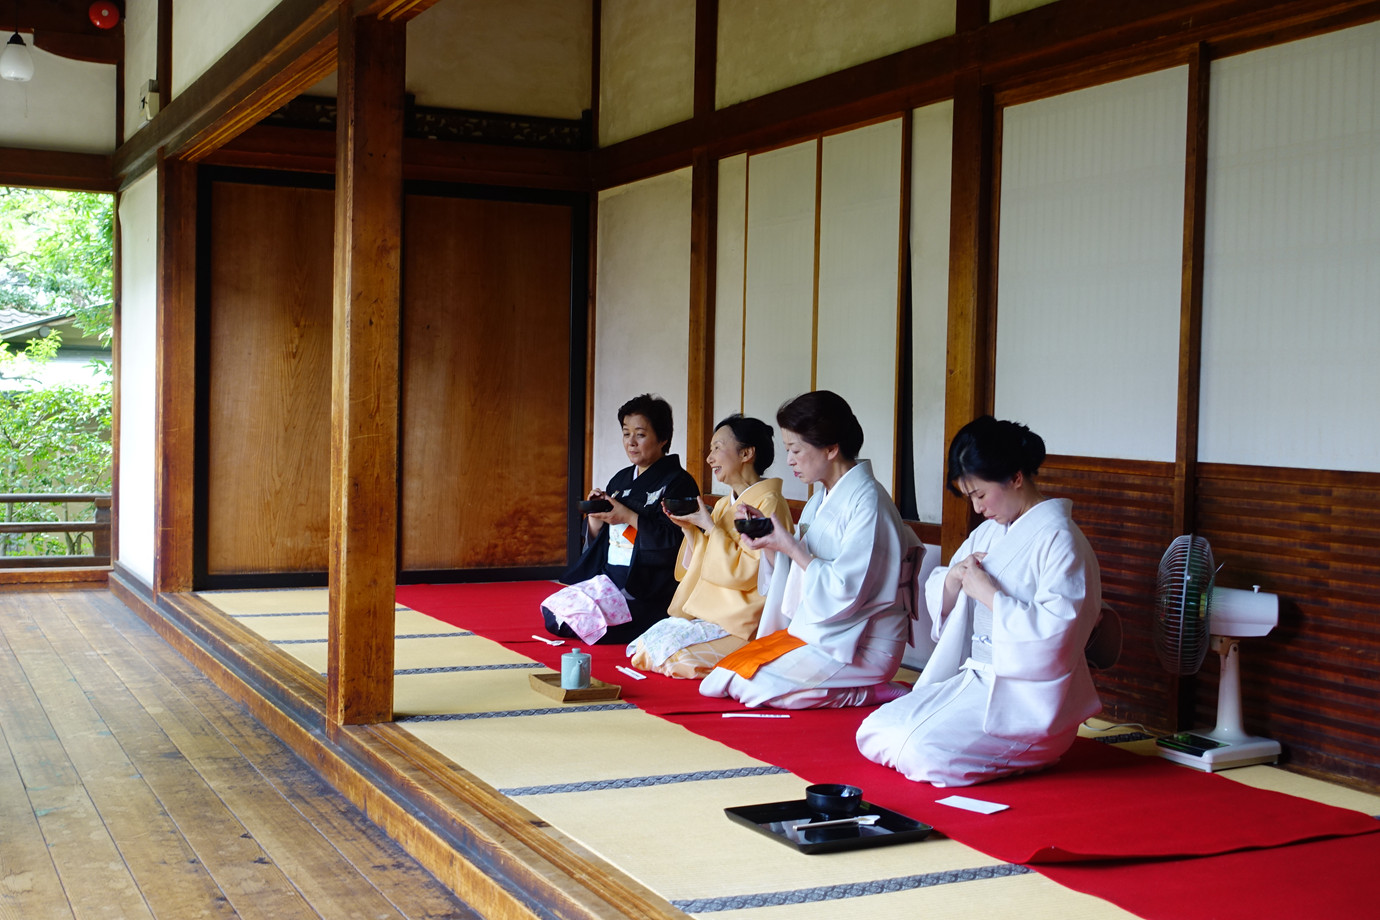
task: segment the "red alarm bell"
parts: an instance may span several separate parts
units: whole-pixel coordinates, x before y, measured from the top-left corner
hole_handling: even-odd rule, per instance
[[[92,23],[99,28],[108,30],[113,28],[120,22],[120,9],[110,0],[98,0],[89,7],[88,14]]]

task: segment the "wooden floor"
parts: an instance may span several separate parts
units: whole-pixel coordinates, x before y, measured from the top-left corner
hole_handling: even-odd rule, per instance
[[[0,918],[274,918],[475,918],[479,916],[418,864],[241,707],[230,699],[101,586],[97,589],[0,591]]]

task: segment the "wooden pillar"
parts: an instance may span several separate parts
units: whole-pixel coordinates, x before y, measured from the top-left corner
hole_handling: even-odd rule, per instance
[[[193,511],[195,444],[196,356],[196,291],[197,167],[188,161],[160,159],[158,163],[157,230],[156,404],[155,409],[155,531],[154,593],[189,591],[193,586]]]
[[[404,93],[405,23],[383,23],[371,18],[355,18],[348,3],[341,8],[338,51],[338,112],[332,377],[331,530],[327,717],[332,726],[384,722],[392,719],[394,609],[396,580],[400,293],[402,213],[402,126]]]
[[[688,389],[684,467],[694,475],[703,492],[712,489],[711,473],[705,460],[712,431],[714,407],[713,381],[714,375],[716,252],[717,225],[718,163],[714,155],[702,150],[695,153],[692,169],[691,260],[689,319]]]
[[[982,85],[980,72],[974,69],[958,74],[955,81],[953,138],[947,377],[945,401],[945,447],[961,426],[992,409],[994,330],[992,227],[992,196],[994,184],[994,113],[991,92]],[[971,529],[971,509],[968,502],[946,492],[942,512],[942,548],[945,559],[955,551]]]

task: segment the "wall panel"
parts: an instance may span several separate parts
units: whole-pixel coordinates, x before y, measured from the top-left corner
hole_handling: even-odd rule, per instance
[[[218,182],[211,184],[205,370],[208,379],[205,526],[207,575],[228,575],[264,572],[325,572],[328,560],[329,534],[333,194],[330,190]]]
[[[743,412],[775,424],[776,410],[785,400],[812,389],[816,182],[817,142],[810,141],[748,158],[747,253],[745,294]],[[785,495],[790,498],[807,498],[806,487],[795,480],[786,464],[782,451],[766,475],[783,477]]]
[[[408,247],[404,256],[402,370],[400,566],[403,571],[565,564],[566,547],[570,324],[571,209],[563,205],[467,199],[416,194],[406,197],[405,239],[427,243]]]
[[[1202,461],[1380,472],[1380,366],[1374,355],[1380,339],[1380,258],[1380,22],[1214,62],[1212,69],[1200,436]]]
[[[601,0],[601,27],[599,143],[606,145],[690,118],[693,113],[696,0]]]
[[[154,581],[155,526],[155,451],[157,275],[157,171],[153,169],[119,196],[120,249],[119,338],[114,344],[118,351],[119,451],[115,459],[119,492],[118,533],[119,563],[151,586]]]
[[[915,110],[912,119],[910,230],[910,267],[912,339],[912,446],[918,519],[935,524],[941,520],[947,446],[944,436],[945,389],[947,382],[947,347],[953,128],[953,101],[946,101]]]
[[[744,340],[744,289],[746,261],[747,154],[740,154],[720,161],[718,171],[718,200],[717,209],[714,365],[714,423],[730,414],[741,412],[743,404]],[[703,490],[727,495],[728,487],[716,482],[700,484]],[[763,419],[775,428],[774,415]]]
[[[897,416],[898,307],[902,121],[897,119],[823,138],[821,163],[816,388],[835,390],[848,401],[863,428],[865,438],[861,456],[871,460],[875,477],[894,495]]]
[[[600,193],[599,206],[595,348],[592,482],[601,486],[628,462],[622,448],[616,409],[630,397],[647,392],[658,393],[670,402],[678,429],[670,449],[675,454],[683,450],[687,386],[686,342],[688,337],[691,221],[691,171],[687,168]]]
[[[1003,113],[997,288],[996,415],[1026,422],[1059,453],[1163,461],[1175,457],[1187,73],[1180,67],[1007,108]]]

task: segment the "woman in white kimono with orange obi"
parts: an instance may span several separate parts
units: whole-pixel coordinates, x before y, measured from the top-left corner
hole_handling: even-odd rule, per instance
[[[1022,425],[985,416],[960,429],[949,448],[948,463],[949,490],[971,500],[974,510],[986,518],[957,550],[949,567],[934,569],[925,585],[925,598],[937,646],[912,691],[869,714],[857,731],[858,748],[871,760],[896,769],[909,778],[939,786],[964,786],[1052,765],[1071,747],[1080,723],[1102,709],[1083,651],[1101,613],[1100,569],[1090,545],[1072,519],[1070,501],[1046,498],[1036,486],[1035,475],[1046,454],[1042,439]]]
[[[813,391],[784,404],[777,415],[789,466],[800,481],[820,484],[803,511],[793,537],[772,514],[773,531],[760,538],[743,537],[745,545],[762,552],[759,578],[766,587],[766,602],[756,640],[724,658],[700,685],[703,696],[734,698],[748,707],[795,709],[869,705],[902,695],[909,687],[893,681],[909,636],[909,613],[900,589],[903,560],[918,541],[865,461],[856,459],[864,435],[848,403],[831,391]],[[752,517],[764,516],[740,504],[739,510]]]

